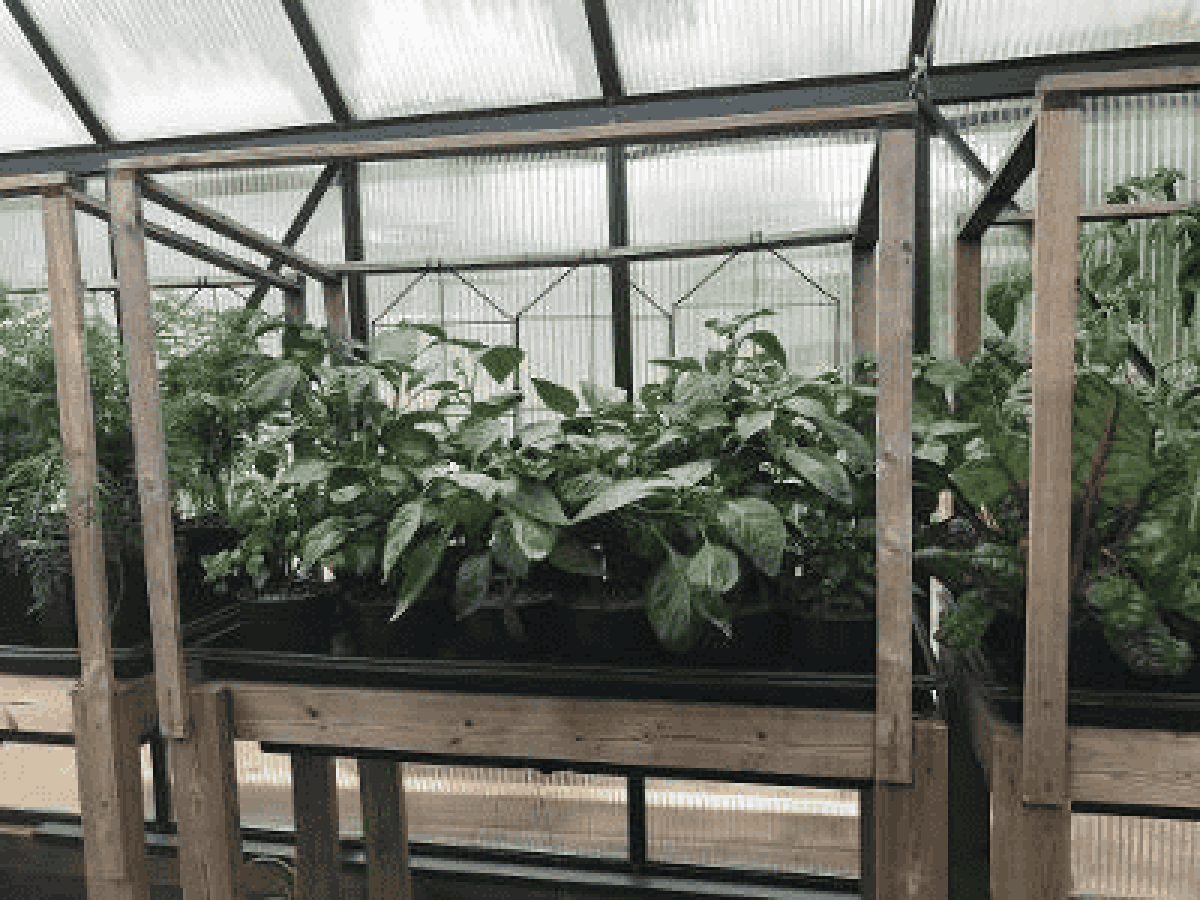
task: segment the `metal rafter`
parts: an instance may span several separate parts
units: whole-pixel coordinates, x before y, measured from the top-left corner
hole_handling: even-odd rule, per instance
[[[1032,172],[1035,164],[1035,148],[1037,124],[1038,119],[1033,118],[1011,148],[999,170],[988,183],[986,190],[964,222],[959,231],[959,238],[963,240],[979,239]]]
[[[986,165],[977,155],[935,105],[924,99],[918,99],[918,105],[921,113],[945,138],[958,158],[968,167],[978,180],[986,184],[992,180],[992,174]],[[1022,210],[1014,201],[1009,200],[1004,208],[1018,213]]]
[[[615,46],[605,0],[583,0],[599,78],[603,94],[606,100],[614,100],[625,96],[621,77],[616,57]]]
[[[89,134],[97,144],[106,145],[113,143],[112,136],[94,111],[45,37],[40,28],[21,0],[4,0],[6,6],[22,33]]]
[[[908,59],[910,67],[916,58],[925,57],[928,64],[927,52],[936,11],[937,0],[914,0]]]
[[[338,84],[301,0],[281,0],[281,4],[332,116],[336,123],[343,124],[351,122],[354,118]]]

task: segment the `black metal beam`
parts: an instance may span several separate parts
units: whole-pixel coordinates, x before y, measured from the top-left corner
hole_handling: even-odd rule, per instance
[[[937,0],[914,0],[908,59],[910,66],[915,58],[922,57],[929,61],[926,53],[935,16]]]
[[[860,207],[852,243],[853,250],[870,250],[877,244],[879,231],[879,145],[876,141]]]
[[[80,90],[21,0],[3,0],[18,27],[93,140],[100,145],[112,144],[112,137]]]
[[[353,116],[336,80],[301,0],[281,0],[282,6],[326,103],[335,122],[341,124],[348,123],[353,120]]]
[[[914,239],[914,310],[913,351],[919,354],[931,352],[932,313],[931,306],[932,281],[931,276],[932,221],[931,214],[930,161],[931,128],[923,117],[917,116],[915,124],[915,143],[916,147],[915,174],[913,188],[915,192]]]
[[[626,391],[627,397],[632,400],[634,387],[633,366],[633,347],[630,270],[628,261],[616,261],[610,267],[615,386]],[[607,189],[610,247],[617,248],[629,246],[627,167],[623,146],[608,147],[607,164]]]
[[[599,79],[604,97],[608,100],[617,100],[625,95],[616,58],[615,46],[605,0],[583,0]]]
[[[302,235],[323,198],[337,175],[338,165],[330,164],[325,167],[310,190],[281,240],[282,245],[293,247]],[[248,307],[259,307],[269,289],[267,286],[260,284],[255,287],[247,301]],[[282,261],[274,260],[268,266],[268,271],[279,272],[282,267]]]
[[[986,184],[992,180],[992,174],[986,165],[977,155],[935,105],[924,99],[918,98],[918,106],[922,114],[937,131],[941,133],[956,155],[978,180]],[[1021,212],[1020,206],[1010,199],[1004,208],[1015,212]]]
[[[1032,172],[1035,164],[1035,143],[1037,118],[1031,120],[1010,150],[1000,169],[988,183],[984,193],[966,219],[959,231],[959,238],[963,240],[976,240],[981,238],[986,230]]]
[[[360,164],[356,162],[340,163],[344,253],[347,262],[361,261],[365,259],[361,203]],[[347,305],[349,320],[350,338],[367,343],[370,339],[370,331],[365,279],[360,273],[347,278]]]

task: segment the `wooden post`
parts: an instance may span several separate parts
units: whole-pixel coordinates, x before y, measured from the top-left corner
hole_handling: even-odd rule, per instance
[[[173,740],[169,756],[173,774],[180,843],[181,886],[186,900],[224,900],[240,892],[240,837],[236,827],[236,783],[229,783],[222,746],[228,739],[218,724],[221,715],[210,706],[215,700],[193,700],[188,687],[179,638],[179,604],[173,530],[151,310],[152,296],[147,280],[144,227],[134,169],[110,174],[112,243],[116,258],[128,367],[135,453],[138,477],[154,649],[159,723],[163,735]]]
[[[401,765],[389,760],[359,758],[358,763],[367,860],[367,883],[366,900],[411,900],[412,888],[408,864],[407,828]]]
[[[1030,497],[1030,545],[1028,557],[1026,680],[1024,692],[1022,744],[1022,790],[1031,837],[1036,832],[1049,838],[1031,845],[1038,855],[1026,859],[1031,897],[1065,897],[1070,874],[1069,844],[1052,838],[1064,829],[1069,837],[1070,803],[1068,774],[1067,663],[1070,592],[1072,429],[1080,199],[1080,113],[1075,95],[1045,96],[1035,139],[1038,176],[1033,258],[1033,408]]]
[[[1003,730],[993,734],[991,741],[991,802],[990,879],[992,900],[1025,900],[1025,869],[1024,808],[1021,797],[1021,739],[1019,734]]]
[[[915,190],[913,186],[916,161],[915,135],[911,129],[882,130],[879,140],[880,186],[879,240],[876,250],[876,337],[879,351],[877,433],[877,678],[875,779],[904,785],[911,781],[912,719],[912,385]]]
[[[981,343],[982,244],[980,240],[960,239],[955,241],[953,265],[953,281],[951,339],[951,352],[954,357],[965,362],[970,360],[980,351]]]
[[[340,871],[339,828],[334,758],[299,750],[291,753],[296,841],[296,900],[323,900],[340,896]]]
[[[285,319],[289,322],[303,324],[307,319],[305,279],[301,276],[297,280],[296,288],[285,292],[284,301],[284,311]]]
[[[875,248],[866,249],[852,248],[852,267],[851,271],[852,285],[852,357],[856,359],[866,352],[873,352],[877,351],[876,336],[876,300],[875,281],[876,271]]]
[[[68,473],[68,524],[81,662],[81,679],[73,696],[79,789],[86,850],[85,861],[90,896],[96,900],[141,900],[148,897],[143,831],[140,762],[136,735],[131,736],[117,696],[107,612],[107,592],[97,488],[98,469],[82,300],[83,289],[73,202],[61,189],[44,196],[43,212],[62,445]]]
[[[349,334],[345,295],[343,284],[328,284],[324,286],[324,302],[327,327],[331,333],[337,337],[344,339],[348,338]]]
[[[931,720],[915,722],[911,784],[903,785],[878,783],[862,792],[864,801],[861,808],[863,869],[862,894],[864,900],[901,900],[906,897],[927,900],[949,900],[948,790],[948,729],[943,722]]]

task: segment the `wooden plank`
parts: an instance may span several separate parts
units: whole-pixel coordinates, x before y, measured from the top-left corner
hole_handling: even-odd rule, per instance
[[[1071,514],[1072,423],[1079,225],[1080,113],[1076,107],[1054,109],[1044,104],[1038,134],[1038,217],[1034,240],[1033,274],[1034,286],[1032,376],[1033,403],[1031,449],[1030,526],[1026,612],[1027,653],[1023,709],[1022,749],[1024,764],[1023,789],[1026,803],[1064,807],[1068,799],[1067,766],[1067,650]]]
[[[111,688],[84,682],[72,695],[76,736],[76,763],[80,805],[85,847],[85,867],[89,898],[96,900],[148,900],[149,892],[144,841],[143,804],[139,748]]]
[[[877,348],[876,333],[876,269],[875,250],[872,248],[867,250],[853,249],[851,254],[852,304],[852,343],[853,355],[855,359],[867,352],[875,352]]]
[[[118,172],[110,178],[112,248],[120,287],[119,299],[127,363],[136,466],[137,470],[160,720],[165,737],[182,738],[188,732],[185,712],[186,682],[179,639],[180,624],[175,550],[164,433],[159,394],[158,369],[154,343],[155,327],[151,317],[153,299],[147,280],[143,219],[137,186],[131,173]]]
[[[0,673],[0,722],[3,730],[11,732],[14,740],[20,740],[22,734],[33,737],[44,735],[72,735],[74,726],[71,693],[75,685],[75,679],[52,679]]]
[[[1036,900],[1025,893],[1025,810],[1021,797],[1021,743],[1019,735],[1011,733],[998,733],[993,736],[990,747],[991,795],[991,811],[990,868],[992,900]]]
[[[982,309],[982,241],[957,239],[954,244],[953,271],[951,340],[951,352],[954,357],[965,362],[973,358],[981,349]]]
[[[793,131],[834,130],[847,127],[866,128],[889,124],[911,122],[917,108],[912,100],[865,105],[819,108],[794,108],[749,114],[610,123],[558,129],[442,135],[407,139],[244,148],[192,153],[154,154],[111,161],[110,168],[158,172],[188,169],[297,165],[339,161],[417,158],[469,154],[517,152],[602,146],[618,143],[654,143],[699,140]]]
[[[1037,95],[1043,97],[1064,93],[1072,93],[1084,95],[1119,94],[1129,95],[1155,92],[1188,91],[1200,88],[1200,66],[1133,69],[1105,72],[1069,72],[1052,75],[1038,80]]]
[[[1007,205],[1032,172],[1034,167],[1038,117],[1034,116],[1010,149],[1005,159],[971,212],[967,215],[959,231],[959,238],[970,240],[981,239],[986,230]]]
[[[1080,222],[1129,221],[1134,220],[1164,218],[1194,208],[1196,203],[1184,201],[1157,201],[1151,202],[1124,204],[1108,204],[1085,208],[1078,213]],[[1001,213],[992,224],[996,226],[1017,225],[1025,226],[1032,225],[1036,218],[1036,210],[1028,210],[1017,213]]]
[[[340,896],[339,879],[340,871],[339,824],[335,778],[335,758],[295,750],[291,755],[296,841],[296,900],[324,900]]]
[[[248,278],[258,283],[265,283],[285,291],[295,287],[295,281],[218,250],[163,226],[143,220],[141,224],[145,238],[193,258],[210,264],[225,271]],[[84,192],[71,190],[70,195],[80,210],[107,223],[111,217],[110,209],[107,203]]]
[[[877,247],[876,334],[878,348],[877,475],[877,593],[876,608],[878,633],[875,778],[905,784],[911,780],[910,761],[912,742],[912,364],[915,267],[915,197],[916,137],[912,130],[886,130],[880,134],[880,233]]]
[[[118,683],[117,699],[121,709],[121,714],[128,723],[133,737],[140,744],[142,740],[156,734],[158,730],[158,722],[155,679],[152,674],[141,678]]]
[[[875,829],[862,846],[874,856],[872,864],[864,858],[864,870],[871,865],[869,884],[863,886],[863,900],[888,900],[915,897],[931,900],[947,900],[949,863],[948,808],[948,729],[941,721],[922,720],[915,723],[913,731],[912,784],[901,785],[878,782],[868,791],[873,795],[860,812]]]
[[[519,758],[855,778],[871,778],[874,716],[870,713],[802,710],[768,707],[598,700],[225,683],[234,696],[235,729],[239,739],[285,744]]]
[[[147,177],[141,180],[142,195],[171,211],[268,257],[273,263],[281,262],[307,275],[325,283],[335,282],[338,276],[326,266],[274,239],[151,178]]]
[[[1200,735],[1168,732],[1085,728],[1070,728],[1070,792],[1072,800],[1126,804],[1143,804],[1200,808]]]
[[[184,900],[226,900],[242,896],[241,885],[242,861],[237,779],[228,695],[206,689],[190,693],[188,698],[195,731],[186,739],[170,743],[169,761],[173,778],[173,800],[178,827],[180,879]]]
[[[0,199],[43,193],[47,191],[68,187],[72,182],[72,176],[64,172],[0,176]]]
[[[331,265],[333,271],[344,274],[410,274],[544,268],[566,268],[580,266],[686,258],[697,258],[763,250],[821,246],[851,241],[855,234],[846,228],[819,228],[754,237],[741,240],[610,247],[567,253],[558,252],[432,260],[385,262],[348,262]]]
[[[349,333],[346,299],[344,285],[341,281],[336,284],[328,284],[323,286],[324,300],[324,307],[327,327],[334,336],[343,340],[348,339]]]
[[[358,764],[364,833],[367,861],[367,883],[366,900],[409,900],[413,896],[408,861],[408,843],[405,799],[400,764],[388,760],[360,758]]]

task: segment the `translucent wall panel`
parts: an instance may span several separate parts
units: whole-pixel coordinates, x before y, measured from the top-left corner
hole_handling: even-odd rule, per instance
[[[34,287],[44,287],[47,282],[47,266],[42,218],[42,205],[39,197],[22,197],[0,201],[0,285],[10,288],[20,289]]]
[[[938,0],[934,34],[934,61],[942,65],[1036,56],[1048,54],[1093,51],[1200,40],[1200,2],[1193,0],[994,0]]]
[[[1157,900],[1186,900],[1200,895],[1200,822],[1096,815],[1073,814],[1071,832],[1073,867],[1072,895],[1136,897]]]
[[[736,4],[720,0],[607,0],[624,87],[630,94],[897,69],[904,68],[912,13],[910,1],[881,0],[847,3],[842,0],[745,0]]]
[[[663,862],[857,878],[860,871],[858,792],[853,791],[781,787],[776,786],[648,779],[646,787],[648,853],[651,859]]]
[[[94,109],[119,140],[137,140],[184,134],[287,126],[330,121],[329,114],[280,4],[272,0],[209,0],[203,3],[173,3],[124,0],[27,0],[27,6]]]
[[[817,228],[853,226],[869,169],[873,143],[869,135],[855,131],[832,135],[739,140],[714,143],[629,148],[628,179],[631,243],[638,244],[744,239],[754,235]]]
[[[0,127],[0,152],[9,152],[51,146],[91,143],[90,137],[22,34],[6,8],[0,8],[0,96],[4,96],[4,117]]]
[[[647,262],[632,264],[635,386],[661,380],[667,372],[649,360],[674,355],[701,355],[710,347],[718,346],[718,338],[703,324],[710,318],[725,319],[766,307],[776,314],[763,320],[762,326],[778,334],[792,367],[812,374],[848,361],[850,334],[850,255],[849,244],[695,259]]]
[[[583,5],[576,0],[343,0],[337,3],[307,1],[307,12],[353,113],[362,119],[601,96]]]

